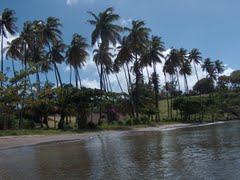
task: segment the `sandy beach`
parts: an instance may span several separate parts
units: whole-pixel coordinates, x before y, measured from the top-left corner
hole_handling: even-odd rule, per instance
[[[137,128],[135,129],[124,131],[107,131],[91,132],[81,133],[77,134],[77,133],[73,134],[53,135],[34,135],[14,136],[10,136],[0,137],[0,150],[6,149],[15,148],[23,146],[29,146],[41,144],[51,143],[55,142],[74,141],[86,140],[90,138],[93,138],[100,135],[104,135],[119,132],[117,133],[122,133],[134,131],[139,131],[137,132],[144,131],[166,131],[183,128],[192,127],[203,126],[215,124],[220,123],[224,123],[222,122],[216,122],[212,123],[207,123],[195,125],[193,124],[176,123],[176,124],[163,125],[156,127]]]

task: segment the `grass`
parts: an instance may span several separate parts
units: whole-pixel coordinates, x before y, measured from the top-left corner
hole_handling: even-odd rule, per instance
[[[120,125],[116,123],[113,124],[103,123],[99,128],[95,129],[79,129],[81,130],[75,129],[70,129],[65,131],[51,128],[49,129],[31,129],[13,130],[4,130],[0,131],[0,137],[7,136],[13,136],[32,135],[62,135],[66,134],[83,133],[89,132],[106,131],[120,131],[137,129],[138,128],[155,127],[163,125],[176,124],[177,122],[170,121],[164,122],[163,121],[160,123],[142,124],[130,126],[131,125],[126,125],[124,124]]]
[[[51,135],[66,134],[70,134],[74,132],[70,131],[65,131],[54,129],[23,129],[21,130],[4,130],[0,131],[0,136],[13,136],[30,135]]]

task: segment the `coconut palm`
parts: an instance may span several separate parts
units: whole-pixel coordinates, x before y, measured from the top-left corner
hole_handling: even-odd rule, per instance
[[[83,67],[89,55],[86,49],[87,49],[88,45],[86,42],[86,39],[84,38],[80,35],[76,33],[75,33],[71,42],[71,44],[68,48],[67,52],[66,53],[66,62],[71,66],[69,67],[73,67],[75,74],[76,87],[78,87],[78,82],[80,83],[80,87],[82,87],[80,75],[78,69]]]
[[[136,118],[139,119],[139,86],[142,81],[143,83],[142,67],[143,69],[144,62],[142,61],[145,50],[146,51],[148,43],[148,40],[150,29],[146,27],[144,22],[139,20],[134,20],[136,21],[132,21],[132,23],[131,28],[125,28],[125,30],[129,33],[127,37],[127,40],[129,44],[129,47],[131,50],[132,55],[133,59],[133,66],[132,68],[135,75],[136,76],[134,94],[134,107],[136,115]]]
[[[92,12],[88,12],[93,18],[92,20],[88,20],[89,23],[95,27],[91,35],[92,42],[92,46],[96,44],[97,40],[101,42],[101,45],[98,47],[104,49],[109,48],[109,44],[111,43],[115,46],[121,39],[121,37],[119,33],[122,31],[122,27],[114,23],[118,20],[119,20],[120,16],[114,13],[114,9],[111,7],[105,10],[97,15]],[[103,85],[104,83],[102,82],[104,73],[103,70],[103,66],[101,60],[102,59],[98,59],[99,65],[101,66],[99,76],[100,74],[100,89],[103,90]]]
[[[60,73],[58,69],[57,64],[61,64],[64,60],[65,58],[63,54],[65,52],[66,46],[63,42],[59,41],[55,41],[57,42],[53,43],[52,47],[51,47],[49,52],[48,52],[47,56],[49,60],[54,67],[55,71],[53,72],[55,72],[55,76],[57,84],[58,87],[58,83],[59,81],[61,88],[62,86],[62,82]]]
[[[64,57],[62,53],[64,53],[65,47],[65,46],[62,42],[62,37],[61,39],[62,31],[61,33],[60,28],[62,25],[59,19],[54,17],[48,17],[46,21],[46,23],[43,23],[42,34],[42,39],[44,43],[45,43],[49,50],[48,55],[49,60],[52,65],[53,66],[56,80],[58,87],[58,83],[59,81],[61,88],[62,86],[62,82],[58,68],[57,64],[59,64],[63,62],[64,61]]]
[[[220,74],[222,74],[224,72],[225,68],[225,67],[222,61],[218,60],[217,59],[214,63],[215,68],[216,72],[218,75],[219,78]]]
[[[192,71],[190,61],[189,62],[186,58],[181,64],[180,70],[179,73],[184,76],[185,88],[185,92],[188,93],[189,91],[188,83],[187,78],[188,75],[189,77],[192,73]]]
[[[17,38],[13,40],[12,41],[7,43],[7,47],[3,50],[6,51],[6,60],[11,59],[12,63],[12,71],[15,77],[16,73],[15,67],[14,63],[14,60],[19,60],[17,59],[21,60],[23,59],[23,55],[21,51],[20,44],[21,44],[20,39],[21,38]]]
[[[0,26],[1,44],[1,73],[4,73],[3,53],[3,49],[4,49],[3,45],[4,37],[7,38],[8,34],[12,35],[16,35],[15,34],[17,30],[16,23],[17,19],[15,15],[15,11],[11,10],[6,8],[7,9],[4,9],[0,17]],[[2,86],[2,81],[1,83],[1,88]]]
[[[170,54],[168,55],[163,68],[163,72],[165,77],[165,86],[167,93],[170,93],[170,103],[169,105],[168,94],[167,95],[168,111],[168,116],[170,113],[170,116],[171,120],[173,116],[172,109],[173,109],[172,102],[173,89],[174,81],[174,76],[176,72],[176,70],[175,66],[172,62],[172,58],[174,58],[175,54],[175,50],[173,50],[175,49],[171,50]],[[167,82],[166,77],[167,74],[169,74],[170,78],[170,83]]]
[[[114,57],[110,51],[110,48],[109,48],[103,44],[101,44],[99,48],[100,49],[95,49],[93,53],[94,53],[94,55],[93,59],[95,63],[97,66],[98,71],[100,79],[100,84],[101,90],[107,91],[106,90],[107,85],[106,80],[106,72],[108,72],[113,68],[113,64],[112,59]],[[98,66],[100,66],[100,71],[98,67]]]
[[[194,48],[196,49],[192,49],[189,53],[188,60],[189,58],[190,63],[193,63],[194,67],[197,80],[198,82],[199,80],[198,72],[196,66],[196,65],[200,64],[202,61],[201,53],[198,49]]]
[[[156,109],[159,109],[159,77],[157,73],[156,67],[157,63],[162,63],[161,58],[164,58],[164,56],[162,53],[164,50],[164,44],[161,40],[161,38],[156,36],[152,36],[152,38],[149,43],[149,46],[146,52],[147,53],[143,55],[143,60],[146,65],[153,66],[152,82],[153,82],[155,94],[155,105]],[[157,122],[158,121],[160,117],[159,116],[159,112],[156,117]]]
[[[122,27],[121,27],[118,25],[114,24],[118,19],[119,21],[120,16],[114,13],[114,9],[111,7],[109,8],[108,8],[103,12],[102,12],[97,15],[92,12],[88,12],[93,18],[92,20],[88,20],[88,21],[91,25],[95,26],[95,28],[91,35],[92,41],[92,46],[99,40],[106,46],[108,46],[110,42],[111,43],[114,45],[116,45],[121,39],[121,37],[119,33],[122,31]]]
[[[206,58],[203,63],[202,66],[202,70],[205,71],[206,71],[207,75],[207,77],[211,78],[212,80],[216,80],[216,72],[215,65],[211,60],[210,58]]]
[[[192,72],[190,61],[188,61],[187,54],[187,50],[186,50],[182,48],[180,48],[179,52],[178,50],[179,65],[180,63],[179,70],[180,75],[183,75],[184,76],[185,92],[188,93],[188,88],[189,90],[188,85],[187,76],[189,76],[193,73]]]
[[[130,44],[125,35],[122,39],[121,44],[121,45],[117,47],[118,52],[116,57],[115,64],[118,64],[118,66],[123,67],[125,75],[126,74],[128,74],[126,77],[126,81],[128,86],[128,90],[131,90],[132,83],[131,76],[130,72],[129,63],[131,63],[133,59],[132,49],[130,48]],[[126,70],[124,66],[125,65],[127,69],[127,73],[126,72]]]

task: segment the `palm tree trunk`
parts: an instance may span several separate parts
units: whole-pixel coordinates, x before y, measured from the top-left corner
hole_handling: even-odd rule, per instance
[[[77,70],[78,69],[74,68],[75,82],[76,88],[78,88],[78,79]]]
[[[156,68],[156,63],[153,64],[154,73],[156,77],[156,78],[155,82],[156,80],[155,84],[156,82],[155,87],[154,90],[155,88],[155,107],[157,110],[158,112],[159,110],[159,97],[158,82]],[[159,122],[160,120],[160,114],[161,113],[157,112],[156,117],[156,121]]]
[[[178,87],[179,93],[181,90],[179,78],[179,74],[177,69],[176,73],[177,77]]]
[[[150,74],[149,73],[148,66],[146,66],[146,70],[148,78],[148,83],[150,83]]]
[[[198,82],[199,80],[199,78],[198,73],[196,68],[196,64],[194,63],[193,62],[194,66],[195,72],[197,80]]]
[[[117,81],[121,91],[123,94],[123,89],[120,82],[117,74],[115,74],[116,76]]]
[[[70,64],[70,85],[72,85],[72,66]]]
[[[185,83],[186,93],[188,94],[189,91],[188,86],[187,77],[185,73],[184,75],[184,79]]]
[[[130,94],[129,92],[130,98],[132,109],[132,116],[135,117],[136,110],[135,107],[133,99],[133,91],[131,77],[129,66],[129,65],[130,64],[126,63],[127,70],[129,81],[129,86]]]
[[[109,85],[110,91],[113,92],[111,83],[109,77],[109,76],[110,75],[106,74]]]
[[[77,73],[79,81],[80,87],[81,88],[82,88],[82,84],[79,71],[78,70],[77,68]]]
[[[39,94],[40,91],[40,79],[39,70],[37,66],[36,78],[37,84],[37,90]]]
[[[123,68],[126,81],[127,85],[128,93],[129,91],[129,81],[127,77],[126,70],[124,65],[123,63]]]
[[[15,69],[14,60],[12,58],[12,68],[14,77],[16,77],[16,73]]]
[[[166,88],[167,100],[167,105],[168,109],[167,107],[168,111],[168,119],[170,114],[170,110],[169,101],[168,91]],[[167,87],[167,85],[166,74],[164,73],[165,87]]]
[[[3,39],[4,41],[3,34],[3,27],[2,25],[1,32],[1,73],[3,74],[4,73],[3,70],[3,64],[4,66],[3,61]],[[1,80],[1,88],[3,86],[3,82]]]
[[[57,73],[55,68],[54,71],[56,81],[57,89],[59,86],[57,85],[59,85]]]

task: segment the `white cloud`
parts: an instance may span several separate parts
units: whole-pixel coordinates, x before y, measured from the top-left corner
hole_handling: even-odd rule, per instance
[[[89,88],[99,88],[99,75],[97,70],[96,65],[93,61],[93,57],[92,50],[95,48],[91,48],[87,51],[89,52],[89,57],[84,67],[80,70],[80,74],[82,78],[82,85]],[[165,59],[162,59],[162,63],[161,64],[157,64],[157,72],[159,75],[160,81],[160,85],[163,86],[165,82],[165,80],[163,70],[164,62],[165,64]],[[118,84],[117,79],[115,74],[111,74],[110,73],[109,78],[113,91],[120,92],[121,90]],[[122,67],[119,73],[118,72],[118,77],[124,91],[127,92],[127,84],[125,74],[123,70],[123,68]],[[195,70],[196,69],[192,68],[192,75],[188,77],[188,84],[190,90],[194,86],[197,81]],[[206,77],[206,73],[202,71],[202,69],[200,65],[196,66],[199,78],[200,79],[204,78]],[[225,65],[226,69],[223,74],[225,75],[229,75],[235,70]],[[179,76],[180,84],[182,90],[184,90],[184,80],[182,76]],[[148,77],[147,73],[146,68],[144,68],[143,73],[145,81],[148,82]],[[163,54],[165,57],[170,53],[171,49],[167,49]],[[150,76],[153,73],[153,69],[150,67],[148,67],[149,72]],[[70,68],[69,66],[65,66],[65,72],[69,72]],[[135,77],[131,74],[132,81],[134,81]],[[167,81],[169,81],[169,76],[167,76]]]
[[[74,5],[78,3],[78,0],[67,0],[66,3],[69,7],[70,6]]]
[[[8,45],[8,41],[9,43],[15,39],[19,36],[18,34],[14,35],[9,35],[11,34],[7,33],[7,38],[4,38],[3,41],[3,48],[6,48]],[[0,48],[0,52],[1,54],[1,50]],[[0,42],[1,44],[1,39]]]
[[[92,80],[91,80],[88,78],[84,79],[82,81],[82,86],[89,88],[99,88],[99,83],[96,79]]]
[[[133,19],[123,19],[123,18],[120,20],[120,24],[123,26],[127,26],[131,24],[132,20]]]

